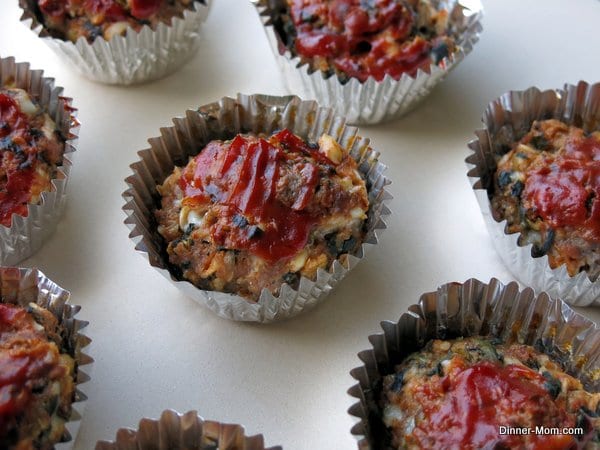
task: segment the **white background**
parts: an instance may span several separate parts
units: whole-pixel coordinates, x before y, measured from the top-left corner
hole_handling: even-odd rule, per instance
[[[600,2],[596,0],[485,0],[484,32],[474,50],[416,111],[402,119],[381,125],[360,128],[388,165],[393,214],[378,246],[320,307],[293,320],[266,326],[231,322],[220,319],[182,294],[135,253],[121,211],[125,177],[146,141],[184,111],[238,92],[280,94],[286,93],[254,7],[246,0],[216,0],[203,29],[203,44],[194,58],[178,72],[157,82],[131,87],[112,87],[89,82],[62,65],[48,47],[20,22],[17,0],[0,0],[0,57],[14,56],[53,77],[74,101],[82,127],[70,184],[68,208],[55,234],[38,253],[21,264],[40,267],[51,279],[72,292],[72,302],[83,305],[81,317],[90,321],[88,333],[94,342],[88,351],[96,361],[88,389],[90,396],[75,449],[92,449],[98,439],[113,439],[117,427],[136,427],[140,417],[157,417],[167,407],[182,411],[196,409],[207,419],[244,424],[249,434],[263,433],[268,445],[282,444],[285,449],[353,449],[356,442],[349,432],[354,420],[345,412],[354,401],[345,392],[354,383],[348,371],[361,363],[355,354],[369,347],[367,336],[380,330],[379,321],[396,319],[422,294],[445,282],[496,277],[505,282],[512,279],[491,245],[466,175],[467,146],[488,102],[506,91],[531,87],[554,88],[581,80],[600,81]],[[582,310],[598,322],[600,309]]]

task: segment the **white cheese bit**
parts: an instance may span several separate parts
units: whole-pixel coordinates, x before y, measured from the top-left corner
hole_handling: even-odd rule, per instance
[[[304,250],[301,252],[291,260],[288,267],[290,272],[296,272],[302,269],[306,263],[307,259],[307,252]]]
[[[402,410],[398,407],[394,405],[388,405],[384,407],[383,416],[383,420],[385,424],[389,427],[393,426],[395,421],[401,421],[404,417]]]
[[[334,215],[336,216],[325,217],[319,226],[319,233],[322,233],[323,235],[345,228],[348,224],[348,216]]]
[[[319,151],[323,154],[335,164],[338,164],[343,160],[344,152],[340,145],[330,135],[324,134],[318,140],[319,147]]]
[[[114,36],[123,35],[124,35],[128,27],[129,26],[127,22],[116,22],[108,26],[106,30],[104,36],[106,40],[111,40]]]
[[[350,211],[350,213],[351,217],[354,219],[366,219],[367,216],[366,215],[364,210],[358,207],[354,208]]]
[[[48,139],[52,139],[54,135],[56,128],[54,121],[50,118],[50,116],[46,114],[45,117],[44,123],[42,127],[42,131],[44,134]]]
[[[20,111],[29,116],[33,116],[38,110],[37,106],[32,102],[31,98],[27,92],[21,89],[10,89],[10,93],[12,94],[13,98],[19,105]]]
[[[504,361],[505,365],[518,365],[522,366],[524,365],[519,359],[508,356],[504,356]]]
[[[201,226],[203,222],[204,215],[201,215],[188,206],[183,206],[180,212],[179,219],[179,225],[181,230],[185,231],[190,224],[198,225]]]

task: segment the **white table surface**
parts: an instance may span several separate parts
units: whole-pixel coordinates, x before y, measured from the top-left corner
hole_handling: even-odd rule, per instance
[[[511,89],[563,87],[564,82],[597,81],[600,70],[600,0],[485,0],[484,32],[474,50],[416,111],[398,121],[362,128],[389,167],[393,213],[381,242],[321,306],[292,320],[266,326],[225,321],[183,295],[135,252],[121,211],[124,180],[137,153],[157,131],[186,110],[238,92],[280,94],[286,93],[254,7],[245,0],[216,0],[204,28],[201,49],[179,72],[159,81],[134,87],[111,87],[90,82],[60,64],[50,49],[19,21],[18,0],[0,0],[0,56],[13,56],[52,76],[79,109],[80,139],[70,182],[68,207],[56,233],[37,254],[21,264],[35,266],[72,293],[72,302],[82,305],[81,318],[91,321],[87,333],[94,341],[88,352],[96,359],[88,389],[89,399],[75,449],[91,450],[98,439],[112,439],[118,427],[135,427],[141,417],[157,417],[165,409],[196,410],[207,419],[244,424],[249,434],[263,433],[268,445],[280,444],[288,450],[356,448],[350,429],[354,421],[346,412],[354,401],[345,391],[355,383],[348,372],[360,363],[356,353],[369,347],[367,336],[380,330],[379,321],[397,319],[421,294],[447,282],[496,277],[505,282],[513,279],[493,249],[465,173],[466,142],[472,138],[487,102]],[[578,309],[598,322],[600,309]]]

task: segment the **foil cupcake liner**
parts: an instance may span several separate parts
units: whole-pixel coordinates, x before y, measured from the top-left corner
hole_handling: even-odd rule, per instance
[[[102,83],[126,85],[154,80],[165,76],[173,72],[185,63],[198,49],[200,42],[199,26],[207,17],[210,0],[202,0],[194,1],[192,10],[185,10],[182,17],[173,17],[170,24],[161,22],[153,29],[146,25],[137,32],[129,29],[125,36],[115,36],[109,41],[99,37],[91,44],[81,36],[75,43],[52,37],[44,27],[38,15],[37,0],[18,0],[23,12],[21,20],[45,41],[67,66],[73,67],[86,78]]]
[[[384,429],[377,403],[383,376],[393,372],[394,367],[410,354],[423,348],[428,341],[434,339],[448,339],[478,335],[499,337],[503,342],[516,342],[533,346],[562,364],[567,372],[580,380],[588,391],[596,392],[600,391],[600,330],[594,322],[575,312],[560,300],[550,298],[546,293],[535,294],[531,288],[520,290],[516,281],[505,285],[493,278],[487,284],[475,279],[471,279],[463,283],[450,283],[442,285],[434,292],[423,294],[418,303],[410,306],[397,322],[385,321],[380,324],[384,332],[368,336],[373,348],[357,353],[363,364],[350,372],[357,383],[347,392],[358,401],[347,410],[356,420],[351,432],[357,439],[358,448],[362,450],[385,448],[381,441]]]
[[[374,124],[400,117],[415,108],[451,70],[459,64],[472,50],[482,30],[481,21],[483,14],[483,9],[479,0],[432,0],[435,8],[446,8],[449,12],[450,27],[458,48],[455,53],[445,58],[438,64],[432,64],[425,70],[419,69],[415,77],[403,74],[398,81],[388,75],[381,81],[375,81],[372,77],[363,83],[353,77],[344,83],[335,74],[328,76],[320,71],[314,71],[285,45],[285,40],[276,24],[281,22],[282,11],[286,11],[286,0],[251,0],[256,7],[266,32],[270,44],[287,86],[291,92],[300,94],[303,98],[318,100],[322,105],[333,108],[336,113],[347,118],[348,123],[359,124]]]
[[[79,428],[87,398],[85,383],[90,379],[89,374],[93,361],[91,357],[84,353],[84,348],[90,344],[91,340],[81,332],[89,323],[75,318],[82,307],[69,303],[70,293],[57,285],[36,268],[27,268],[0,267],[0,302],[14,304],[26,307],[29,303],[34,303],[50,311],[65,329],[64,339],[71,355],[75,360],[77,369],[75,382],[76,386],[75,395],[70,416],[65,425],[65,432],[62,442],[55,444],[54,449],[59,450],[69,450],[73,447]]]
[[[519,242],[520,233],[508,233],[506,219],[498,223],[493,216],[490,198],[493,188],[493,178],[496,168],[496,157],[504,153],[507,145],[520,138],[528,132],[533,121],[539,119],[555,119],[590,130],[600,130],[600,83],[592,85],[582,81],[575,85],[566,84],[563,89],[541,91],[534,87],[521,91],[510,91],[489,104],[483,118],[485,128],[475,131],[477,138],[467,144],[472,152],[465,160],[469,169],[468,175],[483,215],[484,221],[497,251],[507,267],[517,280],[539,291],[544,291],[575,306],[600,305],[600,281],[592,281],[584,271],[573,277],[569,275],[564,265],[551,269],[547,256],[536,258],[532,257],[532,244],[522,246]]]
[[[58,222],[63,213],[66,202],[66,190],[79,128],[79,122],[75,119],[76,109],[71,106],[72,99],[62,96],[63,88],[54,86],[54,79],[43,77],[43,70],[30,70],[28,63],[16,63],[13,57],[0,58],[0,86],[10,84],[15,87],[24,89],[35,99],[54,121],[58,129],[66,139],[62,165],[57,167],[57,176],[51,180],[52,190],[41,193],[41,203],[27,206],[27,217],[13,214],[10,228],[0,224],[0,265],[14,265],[35,253],[55,230]]]
[[[221,450],[281,450],[281,446],[265,448],[263,435],[247,436],[242,425],[226,424],[202,419],[196,411],[189,411],[184,414],[180,414],[172,410],[165,410],[158,420],[145,418],[140,420],[138,430],[124,428],[117,430],[115,441],[99,441],[96,445],[96,450],[182,450],[189,449],[206,450],[210,449]],[[209,444],[211,442],[218,442],[216,447]]]
[[[344,119],[334,115],[331,109],[321,108],[313,101],[302,101],[296,96],[281,97],[238,94],[237,99],[225,97],[219,101],[186,112],[186,117],[173,119],[174,127],[161,128],[161,137],[149,139],[150,148],[137,153],[141,160],[130,166],[134,173],[125,180],[129,188],[122,194],[126,202],[123,208],[127,215],[125,222],[131,229],[130,237],[136,245],[136,250],[140,251],[158,271],[189,296],[205,305],[223,318],[246,321],[269,322],[292,317],[322,301],[327,295],[364,256],[368,249],[378,243],[378,234],[387,227],[383,219],[391,213],[385,203],[393,197],[384,189],[390,182],[383,174],[387,167],[378,162],[379,154],[370,147],[368,139],[358,136],[356,128],[346,126]],[[357,252],[336,260],[328,271],[318,269],[316,280],[301,277],[298,291],[284,283],[276,297],[264,288],[256,303],[236,295],[198,289],[190,282],[177,279],[171,273],[161,237],[157,234],[153,211],[158,203],[156,188],[171,173],[176,165],[186,165],[189,157],[198,153],[210,140],[231,138],[241,132],[269,133],[286,127],[305,139],[315,142],[322,133],[328,133],[358,161],[359,171],[366,181],[370,203],[365,238]]]

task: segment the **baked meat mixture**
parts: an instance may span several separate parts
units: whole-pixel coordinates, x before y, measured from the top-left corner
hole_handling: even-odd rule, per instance
[[[69,417],[75,390],[75,362],[63,346],[63,331],[55,316],[47,310],[32,303],[26,308],[8,304],[0,303],[0,448],[10,450],[50,450],[63,436],[65,423]]]
[[[382,81],[386,74],[398,80],[405,73],[414,76],[419,68],[424,69],[433,64],[440,64],[443,59],[456,51],[454,39],[449,36],[448,11],[442,8],[437,9],[430,0],[287,0],[288,10],[283,16],[282,32],[292,53],[298,56],[314,70],[337,74],[341,79],[356,78],[363,82],[371,77],[378,81]]]
[[[10,227],[12,214],[27,216],[27,205],[40,203],[41,193],[52,189],[51,180],[57,176],[57,166],[61,164],[65,146],[65,139],[50,116],[22,89],[0,87],[0,224]]]
[[[566,373],[546,355],[527,345],[503,344],[481,336],[447,341],[431,340],[422,351],[412,354],[396,367],[395,373],[384,377],[382,398],[383,420],[390,434],[391,448],[398,449],[553,449],[600,448],[600,393],[589,393],[584,390],[581,382]]]
[[[194,0],[35,0],[39,8],[40,18],[46,29],[56,38],[76,42],[79,37],[83,37],[89,42],[93,42],[98,36],[108,40],[117,35],[124,35],[129,28],[138,31],[146,24],[154,29],[158,23],[163,22],[169,23],[174,16],[182,16],[185,9],[191,9]]]
[[[276,294],[283,282],[296,288],[301,275],[315,280],[318,269],[328,269],[334,260],[342,255],[356,251],[362,242],[369,204],[365,183],[358,172],[356,162],[331,136],[322,135],[317,144],[310,144],[285,129],[270,136],[238,135],[230,141],[212,141],[183,168],[176,168],[158,189],[163,207],[155,212],[159,232],[167,243],[167,252],[170,263],[181,271],[182,276],[200,288],[238,294],[250,300],[257,300],[263,287]]]
[[[600,275],[600,130],[589,134],[578,128],[552,119],[534,122],[529,132],[522,139],[512,144],[512,149],[499,159],[494,179],[494,191],[491,201],[495,220],[507,220],[509,233],[521,232],[520,244],[533,244],[532,257],[547,255],[552,269],[564,264],[571,277],[584,270],[593,281]]]

